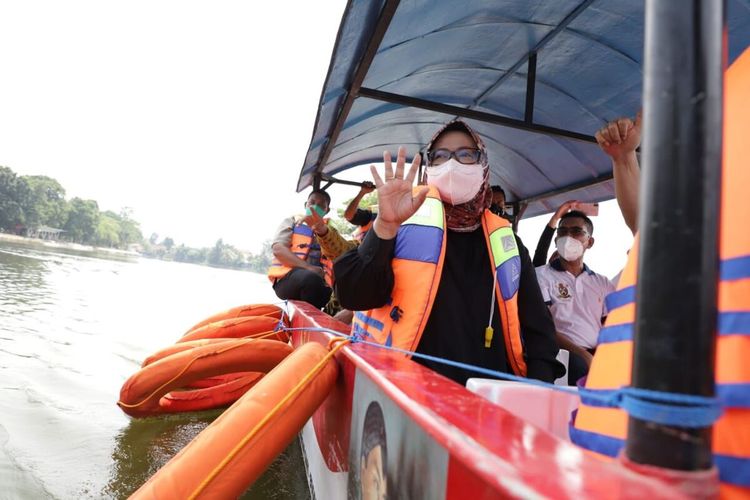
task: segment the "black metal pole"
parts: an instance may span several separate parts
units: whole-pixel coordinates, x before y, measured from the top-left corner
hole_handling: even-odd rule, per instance
[[[722,141],[722,88],[725,65],[724,0],[646,0],[643,167],[641,182],[640,241],[633,375],[632,384],[638,388],[713,397],[718,257],[719,201]],[[703,470],[711,467],[711,427],[694,429],[665,426],[630,417],[625,454],[632,462],[679,470]]]
[[[527,82],[525,100],[525,110],[524,121],[528,124],[533,124],[533,118],[535,94],[535,86],[537,62],[537,52],[531,52],[527,65]]]

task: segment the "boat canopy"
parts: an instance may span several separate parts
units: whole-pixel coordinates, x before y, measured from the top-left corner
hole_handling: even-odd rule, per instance
[[[641,107],[643,71],[644,0],[438,0],[350,0],[345,8],[320,102],[313,133],[296,190],[335,179],[334,175],[359,165],[382,162],[382,150],[395,151],[401,144],[407,148],[409,158],[421,151],[441,124],[460,116],[482,136],[488,150],[491,171],[490,184],[503,186],[508,202],[516,202],[526,217],[549,212],[568,199],[599,201],[614,197],[611,162],[596,144],[592,134],[609,121],[622,116],[634,116]],[[750,0],[728,0],[729,64],[750,45]]]

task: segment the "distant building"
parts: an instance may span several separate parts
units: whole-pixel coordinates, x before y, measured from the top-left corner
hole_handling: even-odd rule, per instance
[[[56,240],[59,238],[60,234],[65,232],[64,230],[47,226],[42,225],[40,226],[31,228],[29,227],[23,227],[20,234],[24,236],[32,238],[36,238],[46,240]]]

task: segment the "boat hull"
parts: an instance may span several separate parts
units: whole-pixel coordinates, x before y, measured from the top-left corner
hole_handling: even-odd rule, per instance
[[[316,498],[362,498],[363,488],[371,487],[363,449],[372,444],[372,430],[366,418],[376,405],[382,416],[380,435],[383,484],[389,498],[469,498],[473,500],[495,498],[682,498],[679,493],[656,480],[637,475],[616,461],[597,458],[558,436],[499,406],[399,354],[363,344],[354,344],[338,352],[339,377],[331,393],[307,423],[301,434],[310,482]],[[306,304],[296,302],[289,305],[293,328],[325,328],[347,333],[347,328]],[[310,342],[327,344],[333,335],[318,331],[295,331],[292,336],[295,347]]]

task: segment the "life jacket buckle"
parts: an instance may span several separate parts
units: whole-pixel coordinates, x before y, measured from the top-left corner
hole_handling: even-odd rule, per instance
[[[391,310],[389,315],[391,319],[395,322],[398,322],[403,314],[403,310],[399,307],[398,306],[394,306]]]

